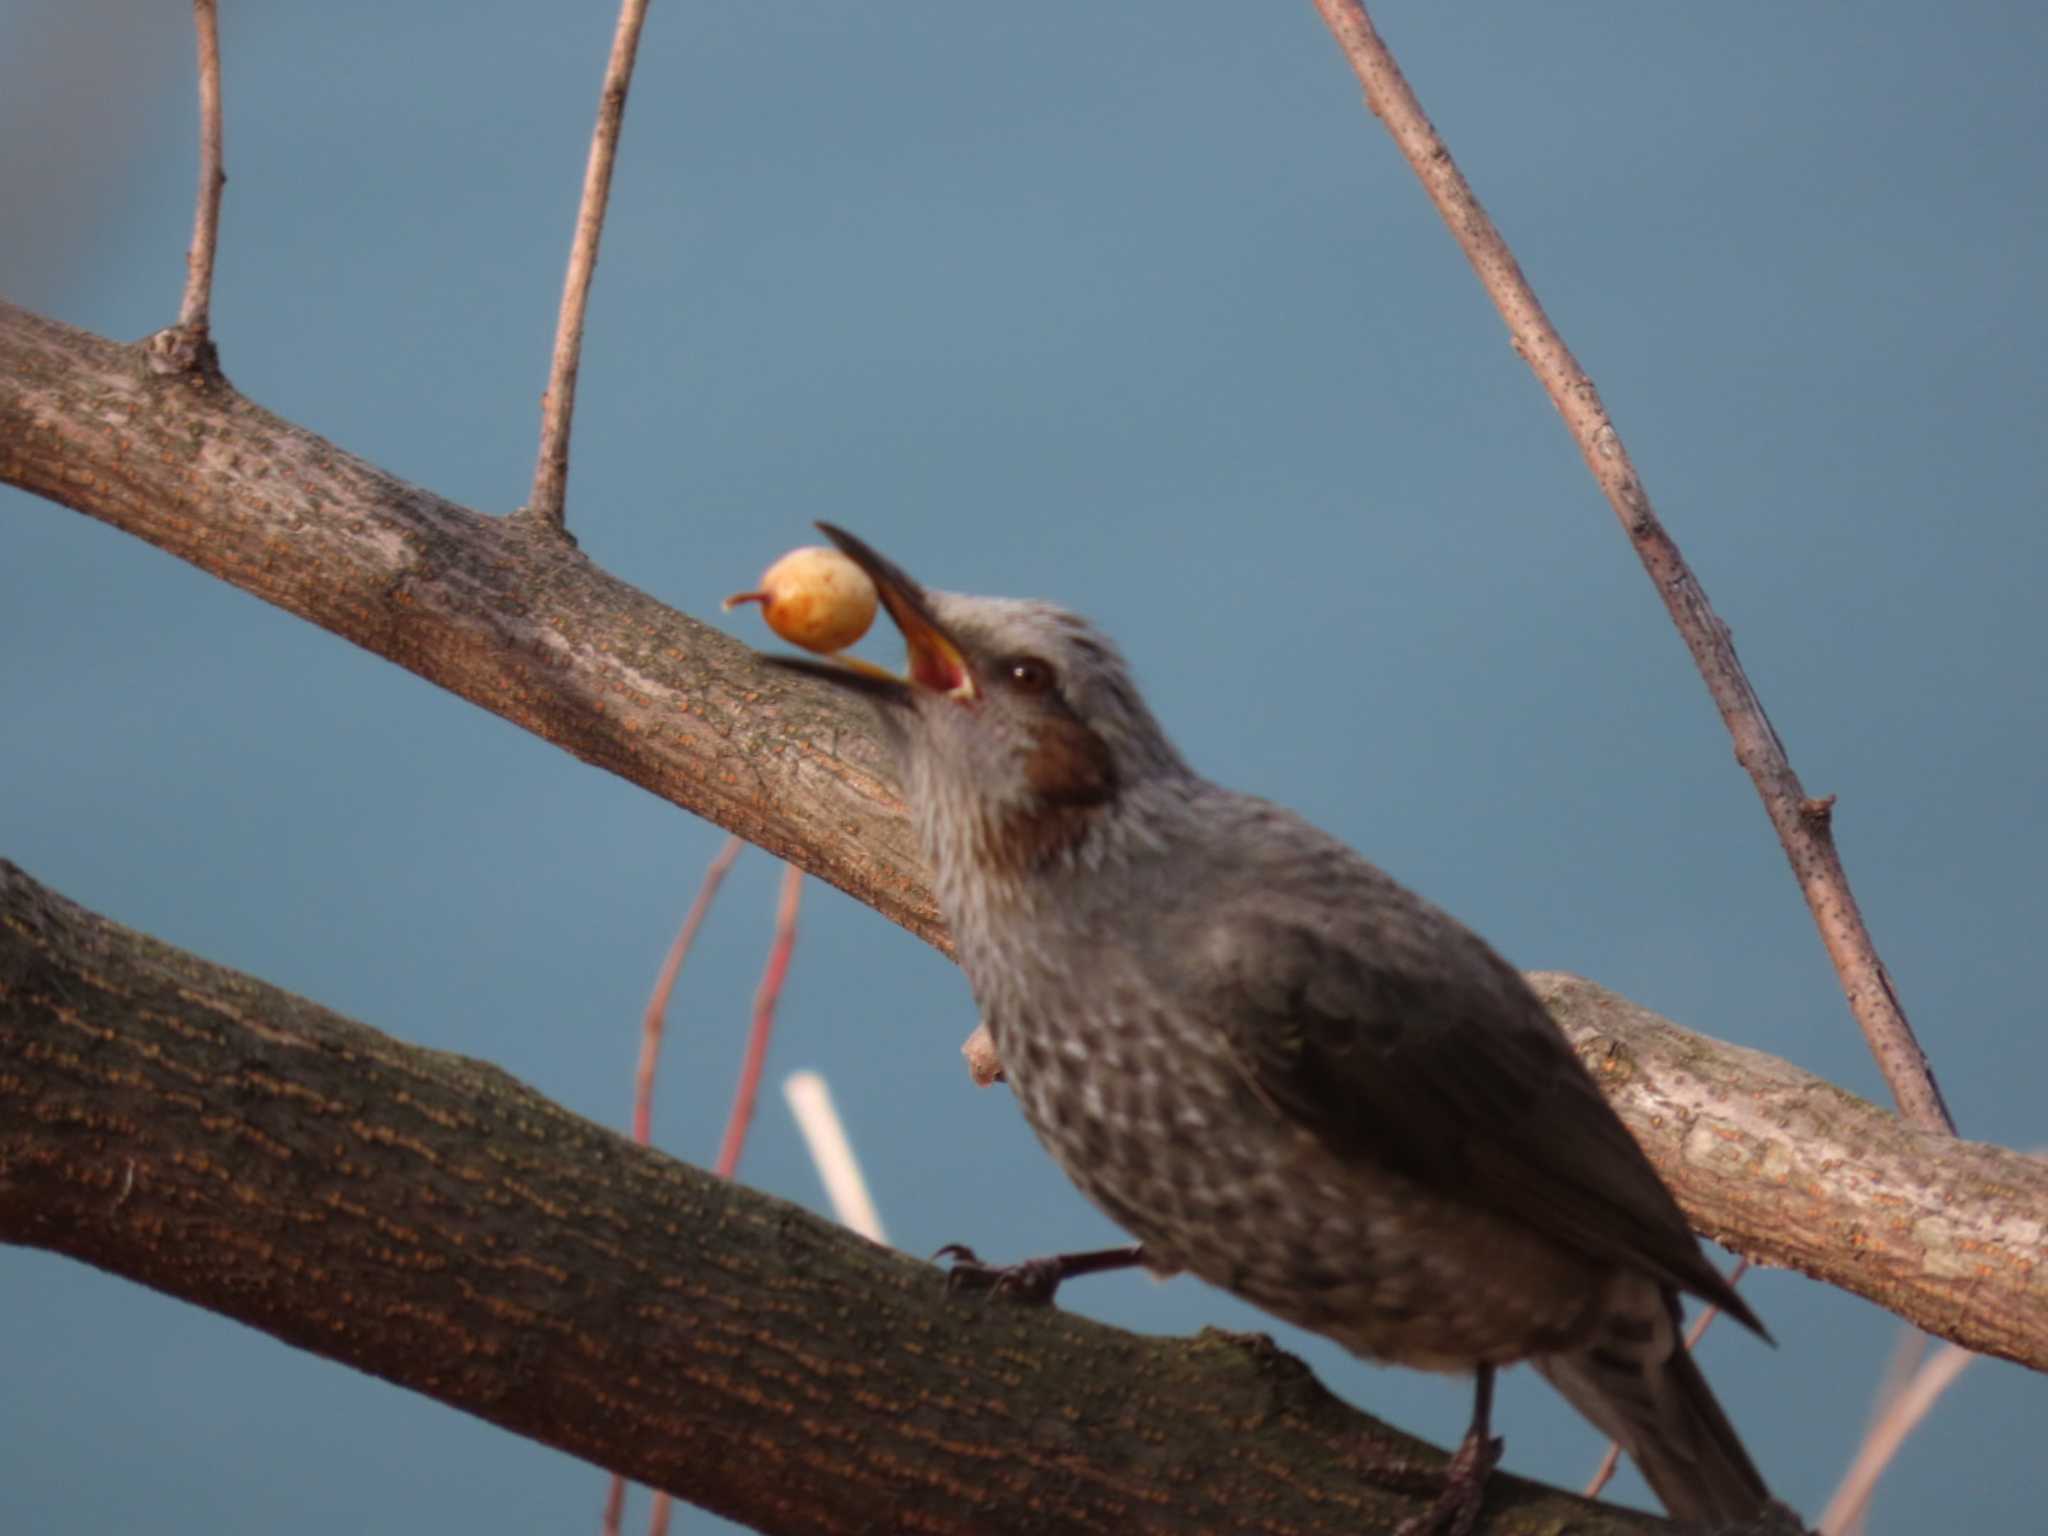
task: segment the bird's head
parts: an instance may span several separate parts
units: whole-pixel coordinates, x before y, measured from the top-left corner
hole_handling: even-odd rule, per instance
[[[1147,787],[1186,777],[1187,769],[1140,696],[1116,647],[1087,621],[1050,603],[930,592],[861,540],[827,523],[820,530],[867,573],[907,645],[908,667],[904,677],[807,658],[775,658],[778,665],[827,680],[872,698],[898,754],[914,813],[943,875],[955,856],[983,865],[982,873],[1020,876],[1082,849],[1145,797]]]

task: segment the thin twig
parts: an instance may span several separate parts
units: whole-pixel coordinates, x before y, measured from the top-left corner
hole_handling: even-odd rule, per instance
[[[784,1082],[784,1094],[807,1146],[839,1223],[878,1243],[886,1243],[886,1236],[859,1163],[834,1104],[828,1084],[821,1074],[808,1070],[791,1074]]]
[[[1582,1496],[1588,1499],[1596,1499],[1606,1487],[1616,1473],[1622,1452],[1619,1442],[1610,1440],[1594,1474],[1582,1491]]]
[[[217,353],[210,335],[210,301],[218,239],[219,214],[224,183],[222,113],[217,0],[193,0],[197,47],[200,130],[199,177],[192,239],[187,254],[187,274],[177,323],[149,336],[143,351],[150,371],[162,376],[193,374],[218,376]]]
[[[548,384],[543,400],[540,446],[534,480],[525,514],[552,531],[562,533],[570,434],[588,294],[597,258],[620,131],[647,0],[623,0],[604,79],[560,309]]]
[[[1953,1122],[1859,912],[1834,844],[1830,824],[1831,800],[1808,797],[1737,658],[1730,637],[1655,511],[1594,386],[1553,327],[1510,250],[1455,164],[1358,0],[1315,0],[1318,9],[1358,76],[1370,108],[1384,123],[1505,319],[1516,347],[1563,416],[1690,650],[1780,839],[1848,999],[1903,1115],[1922,1128],[1954,1133]]]
[[[1884,1422],[1926,1358],[1931,1340],[1919,1330],[1907,1323],[1897,1329],[1894,1345],[1874,1393],[1863,1442],[1859,1442],[1858,1453]],[[1837,1536],[1857,1536],[1865,1528],[1868,1512],[1867,1501],[1845,1521]]]
[[[776,927],[768,959],[755,997],[753,1021],[733,1102],[714,1171],[727,1178],[734,1175],[755,1110],[763,1065],[773,1025],[775,1010],[789,966],[796,935],[796,925],[803,874],[794,864],[785,866],[778,906]]]
[[[793,951],[802,879],[802,871],[792,864],[785,865],[774,937],[755,1000],[754,1014],[737,1087],[714,1170],[723,1178],[733,1178],[754,1115],[758,1090],[777,1005]],[[650,1510],[650,1536],[663,1536],[669,1524],[671,1504],[668,1494],[656,1490]]]
[[[187,277],[178,324],[200,340],[210,334],[210,298],[216,255],[220,205],[224,183],[222,112],[217,0],[193,0],[197,45],[200,122],[200,159],[197,202],[191,246],[188,251]]]
[[[1925,1358],[1932,1340],[1923,1332],[1910,1324],[1902,1324],[1896,1331],[1897,1337],[1873,1395],[1869,1421],[1872,1426],[1881,1421],[1906,1388]]]
[[[1879,1478],[1905,1440],[1935,1404],[1940,1396],[1978,1356],[1953,1344],[1946,1344],[1921,1364],[1912,1379],[1870,1431],[1815,1527],[1822,1536],[1839,1536],[1863,1513]]]
[[[738,836],[729,836],[706,868],[700,887],[665,958],[643,1015],[641,1050],[635,1076],[632,1127],[633,1140],[645,1144],[650,1142],[652,1102],[668,1003],[681,966],[695,939],[719,887],[744,845]]]
[[[653,1092],[664,1034],[666,1011],[679,972],[719,888],[743,846],[743,839],[730,835],[708,865],[694,899],[664,960],[643,1015],[641,1049],[635,1073],[632,1124],[632,1138],[640,1144],[650,1144]],[[601,1520],[601,1536],[619,1536],[627,1489],[625,1478],[612,1476]],[[650,1514],[650,1536],[666,1529],[669,1513],[669,1496],[656,1490]]]
[[[1598,1496],[1612,1478],[1617,1468],[1622,1449],[1618,1442],[1610,1441],[1599,1466],[1583,1492],[1583,1496],[1590,1499]],[[1683,1348],[1692,1351],[1722,1310],[1716,1305],[1707,1305],[1698,1315],[1685,1336]],[[1730,1287],[1738,1284],[1751,1266],[1751,1260],[1741,1256],[1727,1277]]]

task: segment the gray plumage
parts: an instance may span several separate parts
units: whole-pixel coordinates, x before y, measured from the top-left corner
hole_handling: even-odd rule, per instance
[[[1029,1124],[1073,1182],[1140,1242],[1151,1268],[1184,1269],[1372,1359],[1447,1372],[1531,1361],[1596,1426],[1623,1444],[1674,1517],[1725,1521],[1756,1515],[1770,1496],[1677,1335],[1679,1292],[1702,1296],[1762,1332],[1750,1310],[1706,1259],[1665,1187],[1520,976],[1473,932],[1289,810],[1209,783],[1189,768],[1151,715],[1112,644],[1083,620],[1047,604],[928,593],[856,539],[825,530],[875,578],[912,651],[908,683],[835,675],[877,699],[961,963]]]

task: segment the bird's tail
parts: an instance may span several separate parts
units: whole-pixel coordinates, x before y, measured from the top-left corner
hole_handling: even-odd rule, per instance
[[[1770,1492],[1678,1334],[1676,1297],[1659,1292],[1626,1298],[1637,1305],[1616,1308],[1593,1343],[1576,1352],[1539,1358],[1531,1362],[1587,1419],[1622,1446],[1674,1520],[1722,1523],[1754,1519],[1772,1503]]]

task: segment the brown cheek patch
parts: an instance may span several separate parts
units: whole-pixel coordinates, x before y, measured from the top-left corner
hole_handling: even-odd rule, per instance
[[[1047,805],[1034,811],[1015,813],[988,827],[982,841],[990,872],[1016,879],[1041,869],[1074,848],[1086,837],[1098,808],[1078,805]]]
[[[1025,778],[1035,801],[1030,809],[1019,811],[988,827],[984,846],[993,865],[1009,875],[1021,875],[1042,867],[1073,848],[1085,837],[1101,807],[1114,797],[1118,786],[1109,746],[1094,732],[1070,717],[1052,716],[1041,722],[1025,760]]]
[[[1107,744],[1099,735],[1076,719],[1053,715],[1040,722],[1025,762],[1026,781],[1032,791],[1051,806],[1074,807],[1098,805],[1114,796],[1117,787],[1113,760]]]

